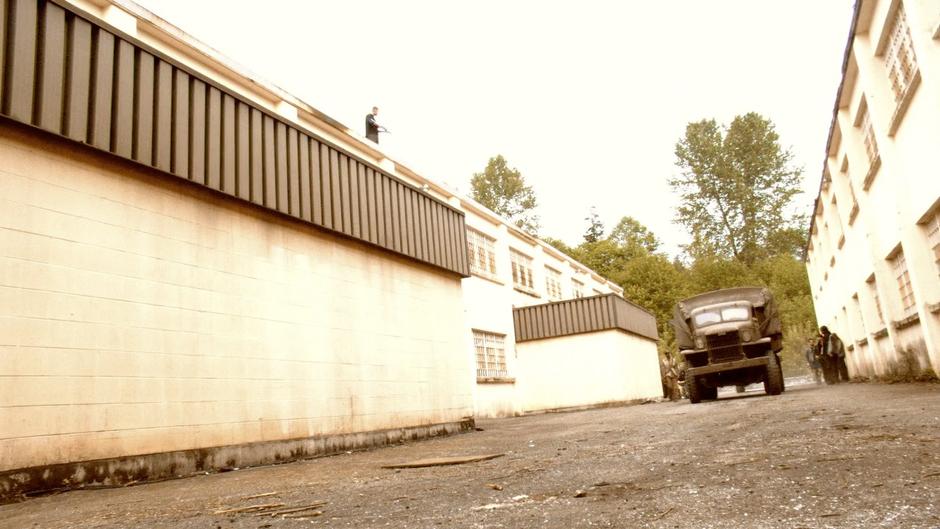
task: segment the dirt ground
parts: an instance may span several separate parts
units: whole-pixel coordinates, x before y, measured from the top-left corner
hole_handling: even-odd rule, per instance
[[[764,397],[762,392],[724,393],[718,401],[694,405],[682,401],[478,422],[483,431],[365,452],[116,489],[68,492],[0,507],[0,528],[156,528],[255,529],[304,527],[513,528],[546,527],[701,528],[940,528],[940,385],[886,385],[848,384],[829,387],[810,385],[791,387],[782,397]],[[417,458],[502,453],[497,459],[456,466],[393,470],[380,467]],[[256,512],[215,512],[273,503],[284,505]],[[268,512],[304,508],[308,510],[272,516]]]

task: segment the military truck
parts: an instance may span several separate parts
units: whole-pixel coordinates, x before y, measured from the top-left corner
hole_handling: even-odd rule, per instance
[[[739,287],[703,293],[679,302],[676,307],[672,323],[680,353],[684,361],[684,383],[687,396],[693,404],[717,398],[718,387],[736,385],[739,389],[751,383],[763,382],[766,395],[777,395],[784,391],[784,381],[779,356],[782,346],[782,332],[779,314],[771,292],[763,287]]]

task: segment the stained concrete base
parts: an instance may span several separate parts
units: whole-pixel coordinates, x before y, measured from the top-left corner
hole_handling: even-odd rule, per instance
[[[356,450],[372,448],[472,431],[474,427],[474,418],[467,418],[456,422],[378,431],[279,441],[264,442],[169,452],[24,468],[0,472],[0,503],[10,502],[28,496],[69,489],[121,486],[131,483],[186,477],[195,473],[221,471],[280,463]]]

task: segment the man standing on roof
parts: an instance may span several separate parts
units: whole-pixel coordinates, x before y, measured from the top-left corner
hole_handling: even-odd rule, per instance
[[[370,114],[367,114],[365,127],[366,129],[366,138],[378,144],[379,142],[379,132],[388,132],[386,128],[378,124],[376,120],[378,112],[378,107],[374,105]]]

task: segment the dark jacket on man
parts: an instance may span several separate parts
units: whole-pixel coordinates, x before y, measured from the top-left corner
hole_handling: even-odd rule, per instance
[[[367,114],[365,122],[366,134],[367,139],[379,144],[379,126],[375,119],[375,115],[371,114]]]

